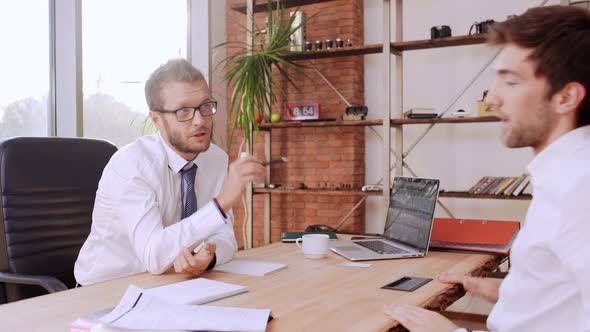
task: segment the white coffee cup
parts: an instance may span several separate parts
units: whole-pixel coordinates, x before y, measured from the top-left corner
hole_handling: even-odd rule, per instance
[[[310,259],[320,259],[326,257],[329,252],[329,236],[325,234],[307,234],[299,238],[296,239],[296,244],[303,250],[304,256]],[[302,245],[299,243],[302,242]]]

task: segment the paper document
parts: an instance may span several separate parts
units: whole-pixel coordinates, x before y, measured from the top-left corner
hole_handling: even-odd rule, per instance
[[[203,278],[194,279],[167,285],[144,290],[144,293],[158,298],[165,302],[176,304],[201,304],[242,293],[247,292],[248,288],[244,286],[221,282]]]
[[[246,309],[227,307],[173,304],[167,303],[158,298],[146,293],[141,288],[131,285],[115,309],[100,319],[100,321],[113,327],[143,330],[173,330],[196,331],[235,331],[254,332],[265,331],[270,313],[269,309]]]
[[[351,262],[344,262],[340,264],[341,266],[354,267],[363,268],[367,268],[371,266],[372,264],[365,263]]]
[[[212,270],[219,271],[240,274],[259,276],[264,276],[269,274],[275,271],[283,269],[287,267],[287,264],[280,263],[259,261],[242,259],[234,259],[222,265],[217,266]]]

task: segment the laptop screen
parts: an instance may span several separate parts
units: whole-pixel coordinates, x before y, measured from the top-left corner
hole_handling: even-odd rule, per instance
[[[390,202],[384,234],[384,237],[400,241],[422,250],[426,250],[428,246],[431,230],[434,211],[438,194],[439,180],[433,179],[412,178],[406,177],[396,177],[391,192]]]

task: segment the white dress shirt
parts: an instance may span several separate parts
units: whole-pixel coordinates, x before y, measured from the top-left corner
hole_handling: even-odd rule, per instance
[[[218,265],[229,261],[238,250],[234,234],[231,213],[226,220],[212,200],[222,189],[227,174],[228,158],[226,153],[212,143],[207,151],[199,153],[193,162],[198,166],[195,182],[198,211],[181,221],[181,176],[178,172],[188,163],[164,142],[159,135],[142,137],[117,151],[104,169],[97,191],[90,235],[82,247],[74,268],[75,278],[79,284],[86,285],[148,271],[154,274],[161,274],[170,268],[181,249],[204,240],[216,244],[216,258]]]
[[[536,331],[590,331],[590,125],[567,133],[540,152],[528,166],[534,198],[531,203],[523,227],[513,245],[510,256],[512,265],[508,274],[500,286],[499,300],[490,315],[487,322],[491,331],[511,332]]]

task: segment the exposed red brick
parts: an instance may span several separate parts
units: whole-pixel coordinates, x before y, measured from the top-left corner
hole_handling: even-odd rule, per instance
[[[364,183],[365,127],[337,127],[335,128],[275,129],[271,132],[271,154],[273,158],[284,156],[290,160],[285,164],[272,165],[270,183],[279,183],[284,186],[293,186],[301,182],[311,188],[338,188],[349,184],[359,189]],[[272,194],[271,199],[271,241],[280,241],[280,233],[286,231],[303,231],[308,225],[321,223],[335,226],[363,196]],[[361,0],[340,0],[304,6],[300,8],[308,17],[315,16],[306,26],[306,40],[351,39],[355,46],[363,44],[363,5]],[[284,79],[280,83],[287,87],[286,96],[278,96],[278,101],[272,108],[271,113],[282,113],[284,109],[283,102],[311,101],[320,102],[320,118],[340,118],[347,106],[313,69],[303,69],[300,74],[291,75],[299,90],[289,85]],[[364,104],[364,63],[362,56],[311,60],[350,103],[360,105]],[[240,24],[245,25],[245,15],[231,10],[232,1],[227,1],[227,30],[228,40],[241,42],[246,40],[246,36]],[[253,245],[262,245],[264,241],[264,195],[254,195]],[[347,221],[342,229],[364,231],[364,203]],[[244,211],[241,204],[234,208],[235,222],[234,227],[239,246],[243,246],[242,229]],[[234,161],[243,138],[243,132],[236,130],[230,149],[230,159]],[[260,157],[264,156],[264,135],[255,135],[254,154]],[[261,27],[264,23],[265,13],[256,13],[255,20]],[[228,119],[228,138],[233,120]],[[237,50],[228,50],[228,55],[234,54]],[[231,94],[231,89],[228,93],[228,105]]]

